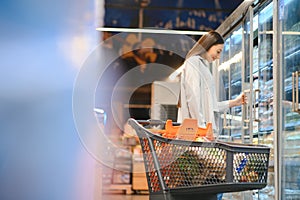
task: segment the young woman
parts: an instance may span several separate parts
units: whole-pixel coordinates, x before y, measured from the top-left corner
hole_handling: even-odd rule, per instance
[[[218,124],[217,113],[222,112],[231,107],[242,105],[246,101],[245,96],[242,92],[236,99],[219,102],[217,101],[217,97],[215,85],[215,81],[209,69],[209,63],[220,58],[224,45],[224,41],[221,35],[215,31],[211,31],[202,36],[188,53],[185,61],[183,65],[183,70],[181,74],[181,82],[180,105],[178,116],[179,123],[186,118],[190,118],[197,119],[199,127],[205,127],[207,122],[212,122],[215,137],[219,134],[219,129]]]

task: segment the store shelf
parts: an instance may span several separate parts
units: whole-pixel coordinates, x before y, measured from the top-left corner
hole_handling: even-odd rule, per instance
[[[110,184],[108,185],[104,185],[103,188],[102,192],[105,193],[115,193],[115,192],[119,193],[121,192],[130,195],[128,194],[133,194],[132,185],[130,184]]]
[[[134,159],[133,164],[132,181],[132,189],[135,191],[140,191],[138,192],[144,191],[148,191],[148,186],[145,169],[144,163],[143,159],[142,161],[135,161]]]

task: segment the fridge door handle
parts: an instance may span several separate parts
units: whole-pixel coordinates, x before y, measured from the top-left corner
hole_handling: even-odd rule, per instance
[[[292,73],[292,111],[294,112],[296,112],[300,113],[299,104],[299,77],[300,71],[297,71]]]
[[[255,103],[253,108],[254,116],[253,114],[254,118],[254,121],[258,122],[262,121],[259,119],[259,116],[256,117],[256,105],[255,104],[257,103]],[[260,91],[260,89],[255,89],[254,92],[254,100],[258,99]],[[258,115],[259,113],[259,105],[258,103],[257,110]]]
[[[227,115],[226,110],[223,115],[224,116],[223,121],[223,129],[230,129],[230,128],[227,124]]]
[[[244,105],[245,118],[244,121],[245,123],[249,123],[250,121],[249,110],[249,106],[247,101]],[[250,94],[250,90],[248,89],[246,90],[244,90],[244,94],[248,97]]]
[[[295,92],[295,72],[293,72],[292,75],[292,111],[295,112],[295,94],[294,96]]]

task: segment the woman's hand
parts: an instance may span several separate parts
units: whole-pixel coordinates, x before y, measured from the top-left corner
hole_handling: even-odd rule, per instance
[[[242,105],[247,104],[247,95],[244,95],[246,94],[242,92],[241,94],[234,99],[229,101],[229,107],[233,107]]]

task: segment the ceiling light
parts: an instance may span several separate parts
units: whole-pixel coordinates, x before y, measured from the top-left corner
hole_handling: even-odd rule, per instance
[[[193,35],[203,35],[207,33],[207,31],[193,31],[177,30],[161,29],[135,28],[124,28],[104,27],[100,27],[95,29],[99,31],[114,32],[123,32],[140,33],[149,33],[166,34],[176,34]]]

